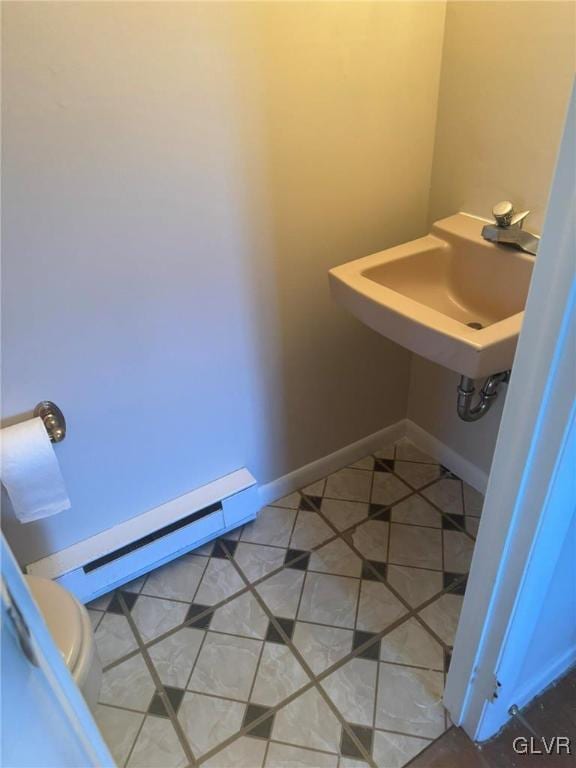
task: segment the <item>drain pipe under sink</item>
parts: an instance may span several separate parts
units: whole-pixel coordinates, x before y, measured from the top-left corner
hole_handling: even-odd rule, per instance
[[[473,400],[476,393],[474,380],[469,377],[462,375],[457,389],[458,393],[457,402],[457,412],[459,417],[466,422],[473,422],[478,420],[484,416],[489,410],[497,397],[500,384],[508,382],[510,377],[510,370],[488,376],[479,392],[477,401],[473,404]]]

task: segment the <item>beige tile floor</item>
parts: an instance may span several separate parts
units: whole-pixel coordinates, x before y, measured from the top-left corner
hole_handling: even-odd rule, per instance
[[[483,497],[404,439],[263,509],[257,520],[93,602],[89,607],[99,651],[105,666],[97,720],[119,766],[197,766],[248,768],[295,766],[347,768],[401,768],[446,731],[449,725],[441,700],[467,577]]]

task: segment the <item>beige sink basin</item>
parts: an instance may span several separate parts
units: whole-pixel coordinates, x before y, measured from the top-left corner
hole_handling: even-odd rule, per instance
[[[522,320],[535,257],[508,247],[487,242],[480,236],[484,220],[460,213],[435,223],[427,236],[333,268],[329,274],[332,293],[335,300],[368,326],[397,343],[426,358],[471,378],[478,378],[511,368]],[[469,328],[469,323],[480,324],[481,329]]]

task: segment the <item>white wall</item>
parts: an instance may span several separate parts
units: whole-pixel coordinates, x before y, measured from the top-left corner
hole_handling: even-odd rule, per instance
[[[490,219],[492,206],[501,199],[511,199],[519,210],[529,208],[532,212],[525,225],[527,229],[540,233],[573,78],[576,55],[576,6],[571,2],[527,2],[512,0],[494,2],[449,2],[447,8],[430,201],[430,222],[461,210]],[[482,421],[472,424],[461,423],[456,414],[456,387],[460,376],[415,356],[412,363],[408,417],[484,471],[489,472],[502,410],[503,398]]]
[[[270,481],[405,416],[410,355],[354,321],[330,301],[325,273],[333,265],[423,234],[426,228],[445,3],[44,3],[3,3],[3,415],[6,422],[26,414],[40,399],[54,399],[66,413],[70,432],[57,451],[73,503],[72,510],[47,521],[20,527],[6,510],[6,532],[20,560],[26,563],[164,502],[245,464],[261,482]]]

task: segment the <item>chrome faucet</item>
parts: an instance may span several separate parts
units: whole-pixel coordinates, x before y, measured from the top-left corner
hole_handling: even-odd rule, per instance
[[[482,230],[482,237],[491,242],[509,245],[535,256],[537,252],[540,238],[536,235],[523,230],[522,224],[531,211],[515,213],[512,203],[508,201],[502,201],[494,206],[492,213],[496,223],[485,225]]]

